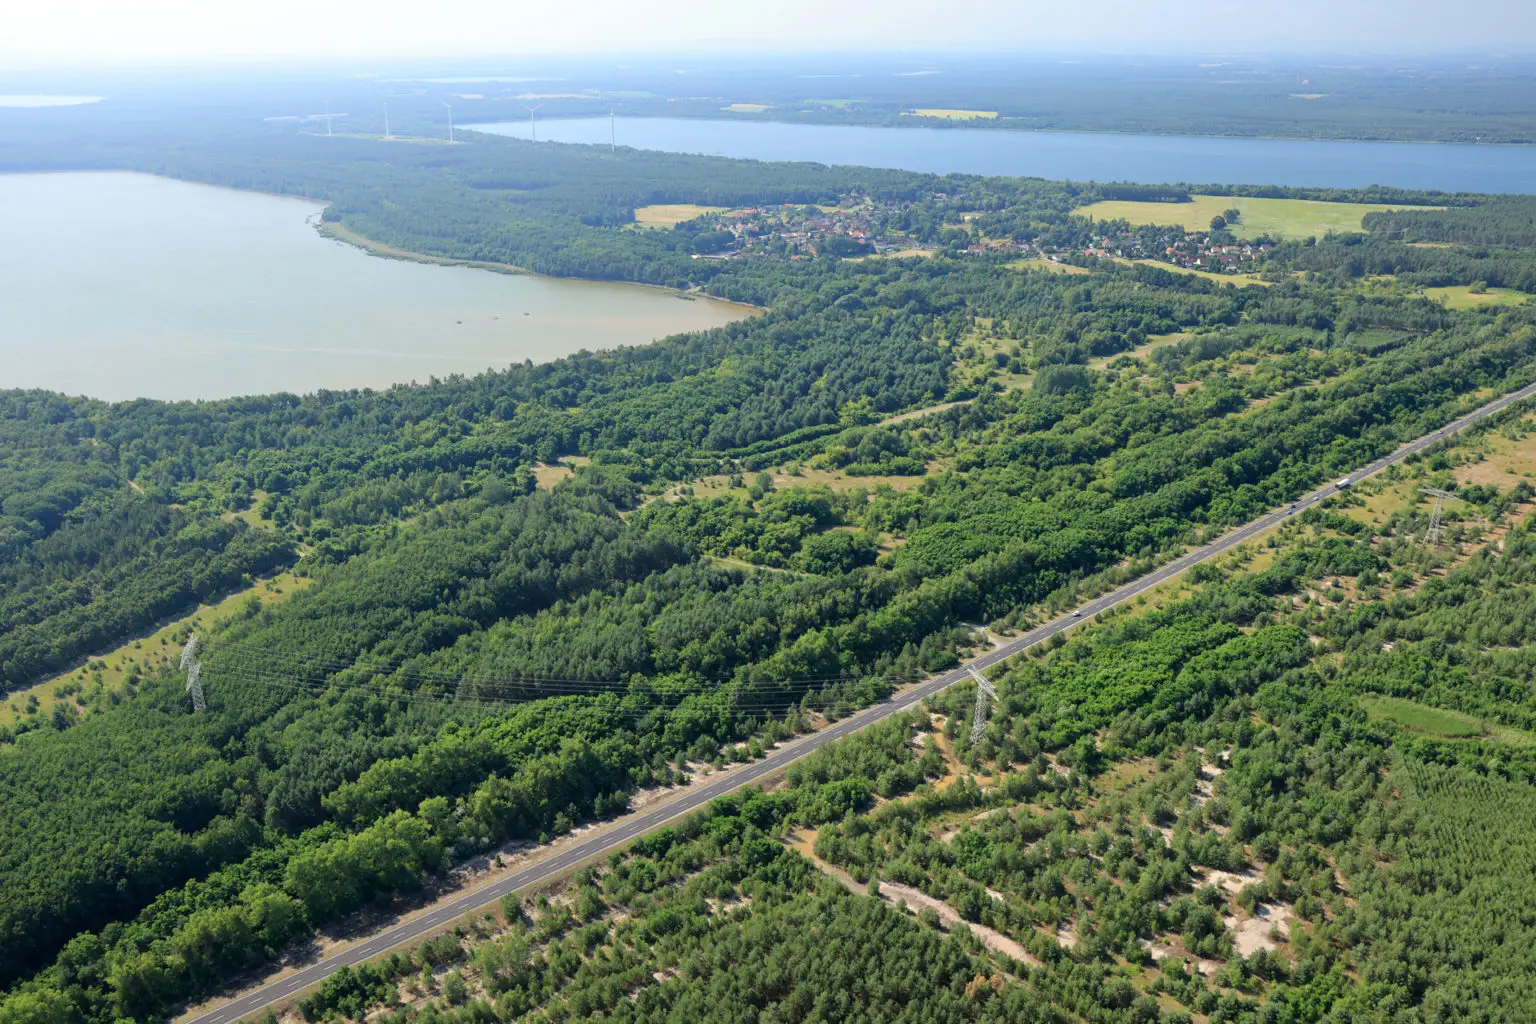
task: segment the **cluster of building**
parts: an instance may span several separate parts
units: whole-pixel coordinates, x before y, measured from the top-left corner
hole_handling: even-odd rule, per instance
[[[1119,236],[1100,236],[1080,250],[1083,255],[1102,258],[1149,259],[1167,263],[1180,268],[1218,273],[1238,273],[1249,269],[1274,247],[1270,242],[1244,243],[1203,232],[1191,232],[1181,235],[1160,229],[1161,233],[1155,236],[1132,232]],[[1048,256],[1065,254],[1065,250],[1057,253],[1042,253]]]
[[[731,233],[735,240],[719,253],[696,258],[731,259],[769,257],[803,260],[824,254],[845,257],[933,247],[911,237],[905,215],[912,203],[875,200],[856,194],[840,198],[838,207],[792,204],[757,206],[721,214],[712,226],[715,231]]]

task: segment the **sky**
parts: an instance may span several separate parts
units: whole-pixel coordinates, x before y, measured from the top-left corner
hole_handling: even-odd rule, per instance
[[[1444,0],[1288,0],[1283,4],[1222,0],[1182,5],[1134,0],[705,0],[574,0],[565,4],[519,0],[205,0],[8,0],[0,38],[0,60],[14,65],[197,61],[218,58],[305,58],[420,57],[594,53],[695,53],[729,48],[758,51],[987,49],[1028,51],[1056,49],[1193,52],[1236,47],[1246,51],[1408,51],[1426,53],[1455,49],[1536,52],[1536,1],[1480,0],[1474,17],[1453,16]]]

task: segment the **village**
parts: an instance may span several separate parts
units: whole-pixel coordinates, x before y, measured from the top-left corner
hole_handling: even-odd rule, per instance
[[[714,244],[693,256],[704,260],[781,259],[796,262],[818,257],[923,256],[942,251],[957,255],[1004,255],[1034,257],[1057,263],[1076,263],[1085,258],[1164,262],[1179,269],[1236,274],[1250,269],[1274,247],[1268,239],[1240,243],[1224,231],[1182,231],[1164,228],[1129,228],[1100,234],[1092,231],[1066,245],[984,237],[970,224],[942,224],[927,203],[878,199],[856,193],[840,197],[837,206],[793,204],[755,206],[700,219],[697,226],[709,233]],[[951,197],[935,193],[927,199],[946,201]]]
[[[1249,269],[1275,247],[1271,241],[1239,242],[1221,231],[1180,231],[1161,228],[1145,229],[1100,235],[1083,248],[1061,248],[1054,252],[1041,252],[1045,257],[1058,259],[1067,254],[1099,258],[1110,258],[1164,262],[1181,269],[1220,273],[1239,273]]]

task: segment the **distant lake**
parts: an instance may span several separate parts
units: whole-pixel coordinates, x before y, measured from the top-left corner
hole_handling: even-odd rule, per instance
[[[1286,185],[1354,188],[1377,184],[1404,188],[1488,192],[1536,192],[1536,147],[1250,139],[1070,132],[835,126],[674,118],[626,118],[617,121],[616,140],[621,146],[742,158],[896,168],[920,172],[1028,176],[1072,180]],[[611,136],[608,118],[540,120],[537,125],[538,140],[608,145]],[[528,121],[468,126],[480,131],[528,139]]]
[[[745,315],[742,307],[640,286],[573,281],[382,259],[319,235],[313,225],[323,206],[317,202],[222,189],[137,173],[0,174],[0,388],[37,387],[103,398],[210,398],[265,392],[372,387],[553,359],[576,352],[645,343],[670,334],[719,326]]]

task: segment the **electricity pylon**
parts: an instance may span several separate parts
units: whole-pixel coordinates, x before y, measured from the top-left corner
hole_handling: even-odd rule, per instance
[[[186,691],[191,695],[194,712],[200,713],[206,710],[205,696],[200,682],[200,664],[197,659],[198,641],[194,633],[188,640],[183,649],[180,661],[180,668],[187,673]]]
[[[1439,542],[1443,526],[1442,518],[1445,500],[1465,501],[1456,494],[1440,489],[1424,486],[1418,489],[1423,493],[1433,496],[1435,500],[1432,508],[1430,523],[1424,537],[1425,544],[1433,545]]]
[[[973,745],[981,738],[985,730],[990,709],[990,702],[998,699],[997,692],[990,682],[973,666],[968,664],[966,668],[978,685],[978,690],[973,715],[970,741]]]

